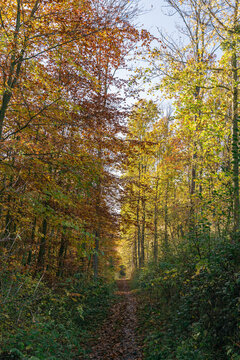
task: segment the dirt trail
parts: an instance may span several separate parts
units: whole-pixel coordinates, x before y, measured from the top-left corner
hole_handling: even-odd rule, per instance
[[[92,348],[93,350],[89,358],[92,360],[142,360],[142,356],[136,335],[137,318],[136,317],[136,299],[133,293],[129,289],[129,280],[119,280],[117,283],[119,289],[117,293],[120,297],[120,300],[112,307],[110,315],[104,324],[99,334],[98,343]]]

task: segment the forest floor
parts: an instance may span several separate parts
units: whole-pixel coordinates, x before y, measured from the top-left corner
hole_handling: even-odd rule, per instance
[[[118,289],[117,294],[119,299],[115,303],[110,311],[109,317],[107,318],[99,332],[96,344],[92,346],[92,352],[89,356],[89,359],[94,360],[143,360],[139,339],[137,335],[137,314],[136,316],[137,305],[136,296],[133,291],[130,291],[129,280],[118,280],[117,283]]]

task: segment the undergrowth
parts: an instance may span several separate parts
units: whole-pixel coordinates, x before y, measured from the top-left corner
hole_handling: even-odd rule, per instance
[[[198,257],[190,251],[188,246],[178,249],[176,256],[164,256],[157,265],[152,265],[142,270],[135,275],[135,285],[141,289],[142,304],[139,311],[141,332],[145,339],[145,360],[202,360],[227,359],[240,360],[240,248],[240,244],[227,242],[215,246],[212,250],[206,252],[204,256]]]
[[[0,275],[1,294],[0,299],[0,358],[7,358],[31,360],[52,360],[59,359],[64,360],[74,359],[87,354],[88,350],[85,346],[94,335],[98,326],[106,315],[108,307],[113,299],[113,295],[114,285],[106,282],[102,279],[95,281],[89,281],[77,273],[74,278],[68,279],[59,284],[53,289],[43,283],[41,279],[34,279],[30,276],[17,273],[2,271]]]

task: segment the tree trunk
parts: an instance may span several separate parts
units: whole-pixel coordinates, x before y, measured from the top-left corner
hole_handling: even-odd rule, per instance
[[[146,200],[144,196],[142,198],[142,223],[141,240],[141,267],[144,267],[145,261],[145,227],[146,213],[145,215],[146,209]]]
[[[137,232],[135,229],[134,237],[133,252],[133,265],[136,270],[137,266]]]
[[[169,184],[169,180],[167,180],[165,195],[164,213],[164,250],[165,254],[168,253],[169,246],[168,237],[168,202]]]
[[[137,239],[138,257],[138,267],[141,268],[141,237],[140,220],[140,185],[141,173],[140,162],[138,165],[138,177],[139,185],[138,183],[139,189],[138,193],[137,206],[137,215],[136,213],[137,221]]]
[[[158,180],[157,178],[156,191],[155,199],[154,212],[154,244],[153,248],[154,254],[154,263],[157,264],[158,258],[158,203],[157,205],[158,197]]]
[[[42,234],[41,238],[40,245],[37,262],[37,269],[42,270],[44,267],[45,258],[46,248],[46,244],[47,226],[47,220],[48,219],[44,218],[42,226]]]
[[[136,213],[137,221],[137,245],[138,261],[138,266],[140,269],[141,265],[141,246],[140,248],[141,241],[140,224],[139,217],[140,219],[140,199],[138,195],[137,206],[137,215]]]
[[[59,277],[63,276],[64,269],[64,265],[65,257],[67,249],[68,244],[65,233],[63,232],[61,239],[61,242],[58,255],[58,265],[57,276]]]
[[[37,220],[35,216],[32,227],[31,238],[30,249],[28,253],[27,264],[27,265],[31,265],[32,257],[32,248],[34,244],[35,236],[36,224],[36,220]]]
[[[5,225],[4,232],[3,234],[5,239],[8,240],[10,237],[11,231],[11,227],[13,219],[10,213],[10,209],[9,211],[11,201],[13,200],[11,195],[9,194],[7,197],[7,205],[8,209],[5,220]],[[9,183],[9,190],[13,185],[13,176],[10,176]],[[13,160],[13,165],[14,163],[14,158]]]
[[[232,67],[233,85],[232,118],[233,135],[232,144],[233,168],[234,201],[233,215],[234,221],[234,226],[233,228],[234,232],[234,236],[239,230],[239,210],[240,206],[239,199],[239,152],[238,143],[239,139],[238,118],[238,81],[237,56],[236,51],[237,50],[233,49],[232,60]]]
[[[192,237],[195,233],[195,204],[194,197],[196,190],[196,164],[197,154],[195,150],[192,159],[191,179],[190,192],[190,207],[189,226],[189,231]],[[196,144],[194,144],[194,147],[196,147]]]
[[[99,261],[98,257],[99,247],[99,234],[98,230],[96,230],[95,235],[95,245],[93,259],[93,264],[94,278],[97,279],[98,277],[98,269]]]
[[[100,207],[101,203],[101,179],[99,175],[97,190],[96,209],[96,220],[97,222],[95,230],[95,245],[93,259],[93,267],[94,277],[95,279],[98,277],[99,257],[99,247],[101,232],[101,216],[100,211],[101,211]],[[101,152],[101,149],[100,150],[99,148],[98,157],[100,160],[102,156]]]

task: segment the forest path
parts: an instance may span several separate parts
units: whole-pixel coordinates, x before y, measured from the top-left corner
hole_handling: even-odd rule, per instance
[[[135,294],[130,291],[129,280],[117,280],[119,299],[113,306],[109,315],[100,331],[97,344],[92,348],[92,352],[90,355],[90,360],[143,360],[140,347],[138,343],[136,333],[137,323],[136,308],[137,306]]]

